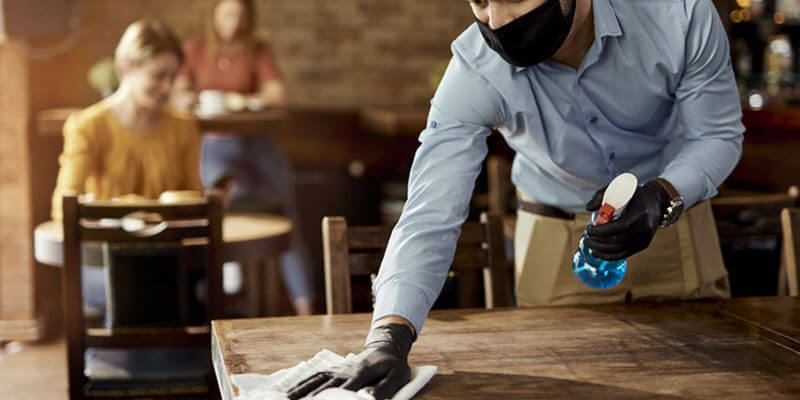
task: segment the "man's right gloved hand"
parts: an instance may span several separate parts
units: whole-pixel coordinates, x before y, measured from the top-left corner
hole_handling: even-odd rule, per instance
[[[410,381],[410,369],[407,359],[412,344],[415,338],[411,328],[407,325],[392,323],[373,327],[368,335],[363,351],[353,358],[326,371],[319,372],[302,381],[288,391],[287,395],[292,400],[301,399],[308,395],[314,395],[326,389],[337,387],[348,390],[357,391],[365,387],[372,387],[371,391],[376,400],[390,399],[397,391]]]

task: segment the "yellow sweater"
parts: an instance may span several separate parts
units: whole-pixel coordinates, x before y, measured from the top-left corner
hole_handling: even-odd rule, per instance
[[[148,198],[156,198],[165,190],[202,190],[203,186],[199,176],[200,136],[196,121],[168,110],[164,111],[163,116],[152,130],[144,132],[131,131],[123,128],[111,114],[105,103],[101,101],[80,112],[72,114],[63,127],[64,141],[63,151],[59,159],[60,169],[52,200],[52,218],[58,220],[62,218],[62,195],[75,191],[80,194],[91,193],[100,201],[133,193]]]

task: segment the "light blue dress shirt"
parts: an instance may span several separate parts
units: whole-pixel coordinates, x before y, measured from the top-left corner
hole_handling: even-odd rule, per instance
[[[710,0],[593,0],[595,39],[578,69],[549,60],[529,68],[513,67],[488,47],[474,23],[451,44],[453,56],[432,101],[426,129],[421,133],[409,180],[408,201],[392,234],[373,290],[377,294],[373,320],[394,314],[408,319],[419,332],[441,289],[453,257],[460,227],[466,218],[474,184],[488,151],[486,140],[491,128],[497,129],[516,153],[512,168],[512,182],[527,195],[544,203],[579,212],[594,193],[620,173],[633,172],[643,183],[661,176],[674,184],[688,206],[716,195],[716,188],[728,176],[740,158],[744,127],[741,123],[741,106],[730,61],[727,37],[716,10]]]

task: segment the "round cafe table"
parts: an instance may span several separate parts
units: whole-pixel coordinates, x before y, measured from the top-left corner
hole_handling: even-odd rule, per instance
[[[278,286],[279,282],[278,261],[280,254],[289,248],[289,237],[293,227],[291,221],[283,216],[258,213],[228,213],[223,217],[223,236],[225,261],[240,262],[248,275],[245,281],[249,305],[248,316],[274,315],[278,307]],[[35,259],[42,264],[58,267],[63,266],[63,229],[60,221],[48,221],[38,225],[34,232],[34,245]],[[82,248],[82,262],[87,265],[103,265],[101,242],[84,242]]]

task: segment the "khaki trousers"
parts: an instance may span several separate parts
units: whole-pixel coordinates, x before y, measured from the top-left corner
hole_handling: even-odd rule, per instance
[[[710,201],[706,200],[687,210],[674,226],[659,229],[648,248],[628,258],[626,277],[615,287],[604,290],[592,289],[582,284],[572,272],[572,256],[590,217],[589,213],[577,214],[575,220],[568,220],[546,217],[519,210],[515,235],[515,290],[519,306],[595,304],[642,300],[717,298],[730,298],[730,292],[727,273],[723,263]],[[520,199],[535,202],[520,192]]]

